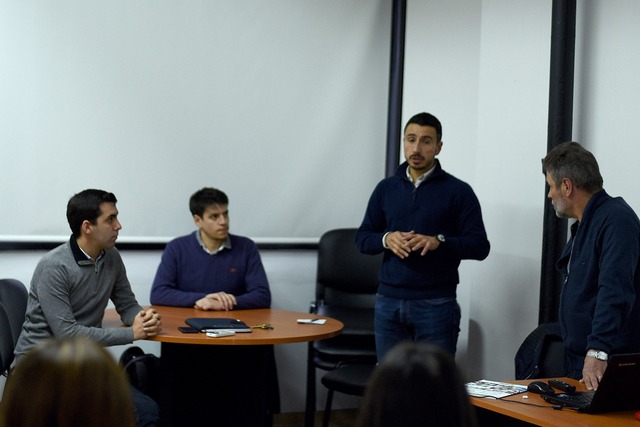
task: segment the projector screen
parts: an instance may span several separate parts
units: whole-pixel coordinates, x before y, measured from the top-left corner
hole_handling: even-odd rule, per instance
[[[372,188],[384,177],[390,45],[391,4],[383,0],[248,0],[238,1],[188,0],[19,0],[0,0],[0,110],[1,172],[0,239],[35,241],[70,235],[65,215],[66,203],[73,194],[87,188],[100,188],[116,194],[122,227],[120,241],[159,242],[195,229],[187,204],[191,194],[206,185],[224,190],[230,198],[231,232],[263,241],[313,241],[330,228],[359,226]]]

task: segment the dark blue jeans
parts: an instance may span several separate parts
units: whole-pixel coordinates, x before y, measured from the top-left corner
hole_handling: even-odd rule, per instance
[[[375,310],[375,331],[377,359],[379,363],[386,353],[394,346],[402,341],[408,340],[429,342],[442,348],[455,357],[456,347],[460,328],[461,310],[455,298],[444,298],[409,300],[398,299],[377,295]]]

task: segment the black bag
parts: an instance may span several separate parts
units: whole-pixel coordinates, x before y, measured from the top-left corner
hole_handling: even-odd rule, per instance
[[[153,399],[158,403],[159,391],[160,367],[160,358],[153,354],[144,352],[140,347],[132,346],[123,352],[120,358],[120,363],[128,377],[131,384],[139,390]]]

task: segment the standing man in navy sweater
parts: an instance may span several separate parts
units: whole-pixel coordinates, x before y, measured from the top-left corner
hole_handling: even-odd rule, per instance
[[[559,316],[565,351],[565,366],[568,377],[582,380],[589,389],[596,389],[606,368],[609,355],[613,353],[632,353],[640,351],[640,222],[635,212],[621,197],[612,197],[605,192],[598,164],[593,154],[576,142],[566,142],[552,149],[543,160],[543,168],[549,188],[548,197],[551,201],[558,217],[577,220],[571,225],[571,236],[555,266],[565,277],[560,300]]]
[[[406,161],[400,165],[394,176],[381,180],[371,195],[363,221],[357,233],[356,244],[361,252],[369,254],[384,252],[384,258],[379,277],[380,282],[376,299],[375,322],[377,357],[380,361],[388,350],[401,341],[408,340],[432,342],[455,356],[461,315],[455,291],[459,282],[458,268],[462,259],[484,260],[488,255],[490,248],[483,222],[479,201],[469,185],[444,171],[436,157],[442,149],[442,125],[436,117],[428,113],[419,113],[411,118],[405,126],[403,144]]]

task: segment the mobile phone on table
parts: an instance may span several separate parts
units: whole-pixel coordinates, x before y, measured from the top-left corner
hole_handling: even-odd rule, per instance
[[[231,330],[205,330],[206,334],[207,337],[216,338],[235,335],[235,331]]]
[[[183,333],[198,333],[199,331],[199,330],[193,327],[187,326],[183,326],[185,327],[178,327],[178,330]]]

